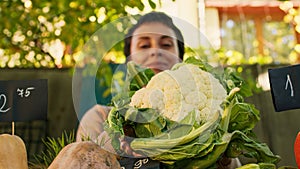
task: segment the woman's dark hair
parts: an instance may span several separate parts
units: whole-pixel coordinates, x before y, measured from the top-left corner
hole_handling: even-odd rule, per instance
[[[156,22],[161,23],[166,26],[173,30],[175,34],[177,39],[177,43],[179,51],[179,56],[182,60],[183,59],[184,51],[184,40],[181,32],[180,31],[174,24],[171,17],[167,16],[165,13],[161,12],[150,12],[150,13],[143,15],[134,26],[130,28],[128,32],[125,36],[125,40],[124,51],[125,56],[128,57],[130,54],[131,39],[134,31],[139,27],[144,24],[147,23]]]

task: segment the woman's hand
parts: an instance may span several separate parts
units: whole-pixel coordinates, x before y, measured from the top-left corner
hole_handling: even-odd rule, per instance
[[[234,169],[239,167],[242,166],[238,158],[229,158],[224,155],[222,155],[222,156],[217,162],[217,167],[218,165],[217,169]]]
[[[143,155],[137,153],[132,150],[130,146],[130,142],[131,142],[133,138],[136,138],[135,132],[131,125],[125,125],[124,127],[123,125],[123,129],[125,136],[126,137],[122,137],[120,140],[120,149],[126,153],[127,155],[135,157],[143,157]]]
[[[128,156],[139,157],[145,157],[142,155],[137,153],[132,150],[129,143],[125,139],[121,139],[120,142],[120,149],[125,152]]]

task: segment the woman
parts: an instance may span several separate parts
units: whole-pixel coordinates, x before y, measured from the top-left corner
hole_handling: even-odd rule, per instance
[[[125,42],[124,53],[128,60],[131,60],[138,64],[152,69],[156,73],[169,69],[175,64],[179,62],[183,59],[184,51],[184,42],[182,34],[174,24],[171,18],[165,14],[160,12],[151,12],[141,17],[137,23],[130,29],[125,37]],[[113,150],[109,143],[109,139],[103,131],[103,123],[107,117],[109,107],[97,105],[86,112],[81,121],[77,133],[77,141],[79,141],[83,138],[87,138],[101,142],[107,142],[105,149]],[[132,151],[126,142],[122,142],[121,147],[128,155],[139,156],[139,155]],[[235,160],[226,160],[226,168],[231,168],[230,166],[236,162]],[[237,166],[231,166],[234,168]]]
[[[179,62],[183,59],[184,51],[184,46],[183,37],[181,33],[177,27],[173,24],[172,19],[163,13],[157,12],[152,12],[145,15],[140,18],[137,24],[130,29],[125,37],[124,53],[128,61],[131,60],[140,65],[153,69],[156,73],[165,70],[169,69],[175,64]],[[96,105],[84,114],[81,120],[79,127],[77,131],[77,141],[79,141],[83,138],[88,138],[94,140],[103,132],[103,128],[102,124],[106,119],[109,108],[104,106]]]

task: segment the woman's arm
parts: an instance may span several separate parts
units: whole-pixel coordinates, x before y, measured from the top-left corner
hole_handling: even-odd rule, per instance
[[[101,105],[95,105],[85,113],[81,120],[77,130],[76,137],[76,141],[82,141],[87,139],[92,140],[96,140],[99,135],[103,132],[103,124],[107,118],[107,116],[110,110],[110,107],[105,106]]]

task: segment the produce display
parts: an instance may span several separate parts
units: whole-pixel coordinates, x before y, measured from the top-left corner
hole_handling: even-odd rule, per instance
[[[255,160],[257,164],[262,164],[274,167],[280,161],[280,157],[272,153],[268,146],[255,138],[255,134],[252,130],[256,124],[260,119],[260,114],[254,105],[245,102],[244,99],[252,94],[250,89],[244,81],[233,68],[229,67],[223,68],[216,68],[199,59],[192,57],[188,57],[184,62],[174,65],[172,69],[155,74],[151,69],[143,68],[130,61],[127,65],[127,77],[125,83],[124,90],[113,98],[112,103],[113,107],[109,114],[105,125],[105,129],[109,134],[112,139],[112,143],[116,151],[122,155],[124,153],[120,148],[120,140],[124,139],[129,142],[132,149],[136,152],[154,160],[159,160],[167,168],[214,168],[218,160],[223,156],[230,158],[235,158],[241,156]]]

